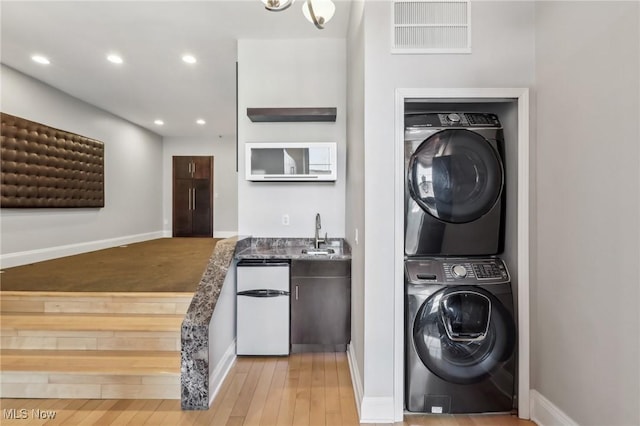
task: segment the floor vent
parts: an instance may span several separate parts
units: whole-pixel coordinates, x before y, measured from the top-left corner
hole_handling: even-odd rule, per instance
[[[395,0],[393,4],[393,30],[392,53],[403,54],[433,54],[456,53],[471,53],[470,0],[413,0],[409,1]]]

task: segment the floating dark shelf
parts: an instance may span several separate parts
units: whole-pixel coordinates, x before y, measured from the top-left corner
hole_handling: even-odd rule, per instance
[[[333,107],[323,108],[316,108],[313,107],[309,108],[247,108],[247,116],[254,122],[336,122],[337,108]]]

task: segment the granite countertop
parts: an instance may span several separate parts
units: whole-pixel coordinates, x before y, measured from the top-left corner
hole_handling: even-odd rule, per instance
[[[211,256],[181,325],[181,408],[186,409],[207,409],[209,405],[209,326],[228,271],[233,264],[234,254],[238,247],[248,247],[249,239],[240,240],[236,237],[218,241]]]
[[[187,312],[183,321],[183,329],[186,327],[208,325],[223,284],[226,276],[227,271],[232,262],[236,247],[241,245],[241,241],[236,237],[220,240],[216,245],[207,267],[203,274]]]
[[[322,244],[322,248],[332,248],[336,253],[326,255],[308,254],[302,253],[303,249],[313,248],[315,239],[309,238],[254,238],[244,240],[248,242],[241,247],[239,244],[235,257],[238,259],[287,259],[324,260],[347,260],[351,259],[351,248],[347,242],[341,238],[330,238],[326,244]]]

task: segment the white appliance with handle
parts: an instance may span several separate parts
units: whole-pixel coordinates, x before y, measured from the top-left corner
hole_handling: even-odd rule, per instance
[[[284,260],[262,259],[244,259],[237,263],[237,344],[236,351],[237,355],[289,355],[290,300],[289,262]]]

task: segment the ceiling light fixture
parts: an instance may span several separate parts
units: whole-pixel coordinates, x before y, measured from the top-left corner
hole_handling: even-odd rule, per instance
[[[206,121],[203,119],[197,119],[196,122],[198,125],[202,125],[206,124]]]
[[[154,120],[154,124],[161,126],[164,125],[164,121],[159,119],[155,119],[157,120]]]
[[[330,0],[306,0],[302,7],[302,11],[307,20],[311,22],[319,29],[323,29],[325,23],[329,21],[334,16],[335,10],[335,4]]]
[[[288,8],[293,4],[295,0],[261,0],[264,4],[266,9],[270,11],[282,11]]]
[[[319,29],[323,29],[325,24],[334,16],[336,7],[334,3],[330,0],[305,0],[302,6],[302,10],[305,17]],[[286,9],[292,5],[295,0],[260,0],[265,4],[265,8],[270,11],[281,11]]]
[[[110,54],[107,56],[107,60],[115,64],[122,64],[123,62],[123,61],[122,57],[116,54]]]
[[[47,65],[51,64],[50,63],[49,59],[41,55],[34,55],[30,58],[34,61],[40,64]]]
[[[187,63],[190,64],[194,64],[198,61],[197,60],[194,56],[189,54],[186,54],[182,56],[182,60]]]

